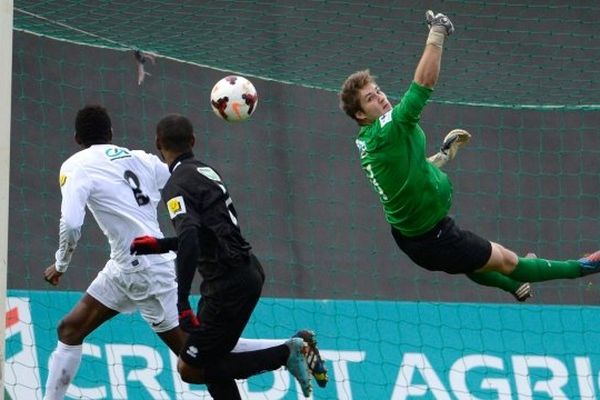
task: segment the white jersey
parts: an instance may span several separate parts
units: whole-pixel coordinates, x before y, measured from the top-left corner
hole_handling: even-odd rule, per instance
[[[81,235],[86,206],[93,215],[100,228],[108,239],[111,250],[110,256],[117,268],[128,271],[134,271],[148,262],[159,263],[175,259],[174,253],[144,256],[130,256],[130,245],[134,237],[148,235],[163,238],[157,219],[157,206],[161,199],[160,192],[170,175],[167,165],[156,156],[139,150],[131,150],[111,144],[92,145],[73,155],[62,164],[60,172],[60,183],[62,195],[59,248],[55,255],[55,264],[57,271],[64,272],[68,267],[74,250]]]

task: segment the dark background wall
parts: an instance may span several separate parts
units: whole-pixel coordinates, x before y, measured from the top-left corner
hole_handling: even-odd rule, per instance
[[[41,273],[52,261],[57,244],[60,195],[57,176],[61,163],[78,149],[72,138],[74,113],[86,103],[103,103],[112,114],[116,144],[153,151],[154,125],[167,112],[179,112],[191,117],[198,137],[196,155],[221,171],[240,215],[241,227],[268,271],[265,296],[300,298],[326,298],[448,301],[511,302],[513,297],[497,290],[479,287],[465,278],[424,271],[410,262],[395,246],[377,200],[360,169],[354,143],[357,126],[338,110],[336,93],[326,86],[315,88],[270,79],[251,78],[260,95],[258,110],[249,122],[237,125],[226,124],[213,115],[207,99],[212,85],[227,73],[213,69],[159,58],[156,65],[146,65],[151,74],[140,87],[136,81],[136,68],[132,52],[82,46],[17,31],[14,38],[8,288],[47,289]],[[524,254],[529,250],[547,258],[576,258],[599,247],[599,183],[600,114],[592,107],[537,108],[513,106],[473,106],[449,101],[445,82],[471,82],[468,74],[455,74],[459,61],[449,49],[438,88],[422,119],[432,154],[447,131],[458,126],[470,130],[474,140],[447,169],[456,187],[453,213],[461,225]],[[88,214],[79,248],[63,281],[63,290],[84,290],[105,262],[109,252],[104,239]],[[337,83],[356,69],[371,66],[384,90],[397,98],[408,87],[421,47],[425,33],[419,32],[414,51],[390,80],[388,59],[364,55],[335,73]],[[598,304],[597,278],[536,284],[534,303]],[[512,81],[490,75],[484,86],[502,92]],[[556,86],[570,99],[569,81]],[[166,217],[162,219],[166,234],[172,232]],[[590,85],[573,84],[585,94]],[[491,62],[495,54],[478,55]]]

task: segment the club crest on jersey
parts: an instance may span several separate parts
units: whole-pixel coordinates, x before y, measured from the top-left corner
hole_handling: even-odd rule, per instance
[[[177,196],[167,201],[167,206],[169,213],[171,219],[173,219],[177,216],[186,213],[186,208],[184,200],[182,196]]]
[[[60,175],[59,178],[59,183],[60,187],[64,186],[64,184],[65,184],[67,180],[67,176],[65,175]]]

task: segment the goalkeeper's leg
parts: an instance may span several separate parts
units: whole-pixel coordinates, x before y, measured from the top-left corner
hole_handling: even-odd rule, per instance
[[[485,267],[476,272],[482,272],[497,271],[515,280],[523,282],[539,282],[560,279],[571,279],[580,277],[586,274],[587,261],[594,257],[585,258],[578,260],[569,260],[561,261],[527,257],[519,257],[513,252],[496,243],[492,243],[492,254],[488,262]],[[600,261],[596,270],[592,269],[592,273],[596,272],[600,272]]]
[[[523,302],[532,296],[531,284],[520,282],[498,272],[492,271],[487,272],[474,272],[467,274],[467,277],[478,284],[486,286],[499,288],[513,295],[517,301]]]

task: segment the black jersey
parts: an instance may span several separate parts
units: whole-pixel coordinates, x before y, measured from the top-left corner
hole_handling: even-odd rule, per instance
[[[242,260],[246,263],[251,247],[242,235],[237,218],[237,214],[227,190],[218,173],[211,167],[194,158],[192,152],[179,156],[170,167],[171,175],[163,190],[162,196],[166,204],[178,238],[177,272],[179,292],[179,303],[187,302],[194,275],[197,268],[203,279],[201,293],[206,296],[210,281],[224,276],[229,268],[233,268]]]

